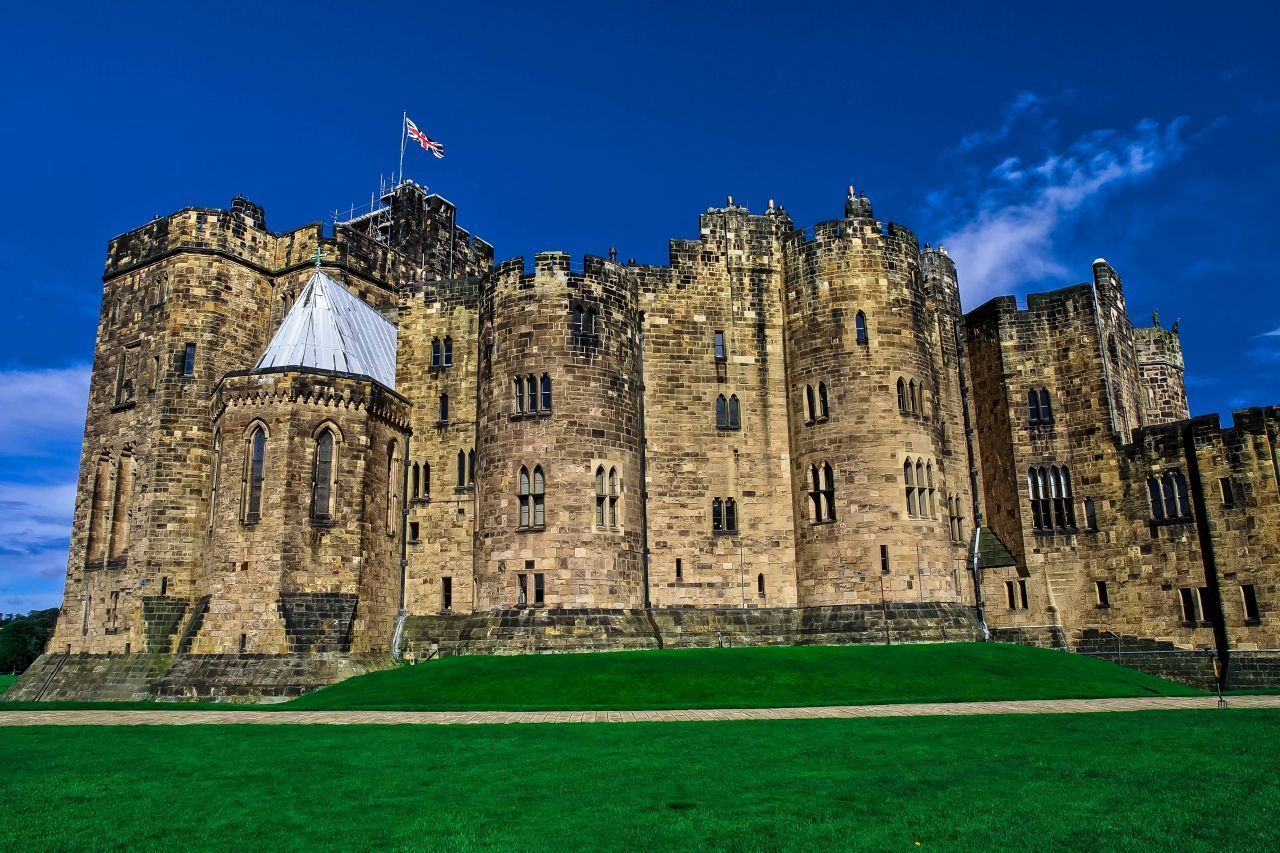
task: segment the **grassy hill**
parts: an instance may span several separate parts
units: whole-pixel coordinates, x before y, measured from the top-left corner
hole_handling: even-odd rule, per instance
[[[0,675],[0,696],[12,685],[17,681],[18,677],[17,675]]]
[[[784,707],[921,702],[1114,697],[1158,695],[1199,695],[1201,691],[1099,660],[1063,652],[1005,644],[954,643],[928,645],[706,649],[499,657],[485,656],[454,657],[355,677],[276,707],[287,710],[356,709],[411,710],[583,710]]]

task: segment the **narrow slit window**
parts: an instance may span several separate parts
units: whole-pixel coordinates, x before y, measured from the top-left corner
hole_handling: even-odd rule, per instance
[[[333,478],[334,444],[334,437],[331,430],[325,429],[319,435],[315,444],[314,476],[312,505],[314,518],[318,520],[327,520],[331,518],[331,502]]]
[[[523,379],[517,376],[514,380],[514,399],[515,401],[514,410],[516,414],[523,414],[525,411],[525,397],[524,393],[525,385]]]
[[[740,429],[740,409],[739,400],[736,395],[731,395],[729,399],[728,412],[728,429]]]
[[[260,521],[264,479],[266,434],[262,427],[258,427],[252,432],[249,443],[249,458],[244,521],[250,523]]]
[[[541,378],[541,410],[544,412],[550,412],[552,408],[552,386],[551,379],[548,374],[543,374]]]
[[[451,336],[446,336],[443,343],[443,353],[442,366],[447,368],[452,366],[453,360],[453,342]]]
[[[1219,483],[1222,501],[1223,506],[1234,506],[1235,502],[1233,484],[1231,478],[1227,477],[1219,478]]]
[[[534,606],[541,606],[545,604],[545,577],[544,573],[534,573]]]
[[[1241,585],[1242,602],[1246,621],[1251,622],[1260,622],[1260,612],[1257,599],[1255,586],[1252,584]]]
[[[820,382],[818,388],[818,412],[817,416],[819,420],[827,420],[829,417],[829,407],[827,389],[824,383]]]
[[[714,356],[716,361],[722,362],[727,360],[727,355],[725,339],[725,333],[720,330],[714,331]]]
[[[447,611],[452,610],[453,590],[452,576],[443,576],[441,579],[442,603],[442,610]]]
[[[449,421],[449,399],[447,394],[441,394],[439,397],[439,422],[444,423]]]
[[[182,376],[189,378],[194,376],[196,349],[195,343],[187,343],[184,349],[182,365]]]
[[[869,341],[866,318],[864,312],[858,311],[855,316],[855,327],[856,343],[859,345],[866,345]]]
[[[1095,581],[1095,586],[1097,605],[1103,608],[1109,607],[1109,595],[1106,581]]]

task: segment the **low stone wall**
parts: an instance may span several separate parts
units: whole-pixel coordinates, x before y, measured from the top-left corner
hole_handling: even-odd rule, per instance
[[[133,701],[153,699],[168,700],[258,702],[284,700],[352,676],[392,666],[394,662],[386,655],[309,654],[305,655],[183,655],[158,654],[92,655],[45,654],[38,658],[13,687],[0,697],[0,701]]]
[[[902,604],[760,609],[725,608],[721,609],[681,608],[645,610],[547,610],[532,608],[484,614],[449,614],[407,617],[405,624],[405,655],[420,660],[432,655],[573,652],[657,648],[778,645],[824,645],[974,641],[981,636],[972,608],[948,603]]]
[[[1016,627],[990,628],[990,641],[1056,649],[1063,649],[1068,645],[1061,629],[1048,626],[1035,626],[1031,627]]]

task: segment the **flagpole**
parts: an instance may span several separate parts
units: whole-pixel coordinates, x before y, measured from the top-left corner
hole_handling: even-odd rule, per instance
[[[403,161],[406,142],[407,120],[407,109],[402,113],[402,123],[401,127],[402,133],[400,152],[399,170],[398,183],[403,183]]]

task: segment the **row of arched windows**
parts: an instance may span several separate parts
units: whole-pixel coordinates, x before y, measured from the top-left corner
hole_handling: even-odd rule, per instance
[[[715,405],[716,427],[721,430],[733,430],[740,429],[740,406],[738,397],[734,394],[727,398],[722,394],[717,397]]]
[[[932,462],[921,459],[912,460],[908,456],[903,466],[907,515],[912,518],[937,518],[936,495],[936,486]]]
[[[1076,530],[1074,500],[1069,469],[1065,466],[1053,466],[1030,467],[1027,474],[1028,494],[1032,509],[1033,529],[1044,531],[1056,529],[1061,530]]]
[[[897,381],[897,401],[900,412],[904,414],[915,414],[920,415],[924,414],[923,383],[917,384],[914,378],[908,381],[901,377]]]
[[[832,522],[836,520],[834,499],[835,491],[834,471],[829,463],[824,462],[821,466],[815,465],[810,465],[810,489],[808,493],[811,507],[811,522],[816,523]]]
[[[453,344],[451,336],[446,336],[442,342],[440,338],[433,338],[432,342],[430,367],[434,368],[448,368],[452,366],[453,360]]]
[[[522,466],[519,471],[518,480],[519,529],[525,530],[534,529],[542,529],[545,525],[545,476],[541,466],[535,466],[531,475],[528,467]]]
[[[531,374],[526,377],[518,376],[513,378],[514,396],[514,413],[518,415],[527,414],[549,414],[552,408],[552,383],[548,374],[544,373],[540,379]]]
[[[1156,520],[1187,518],[1191,517],[1191,510],[1186,479],[1179,469],[1166,472],[1161,476],[1150,476],[1147,481],[1151,507],[1151,517]]]
[[[804,402],[805,406],[804,416],[806,424],[825,421],[829,419],[829,406],[827,389],[824,382],[818,382],[817,393],[812,385],[806,385]]]
[[[126,557],[128,550],[130,504],[134,487],[135,460],[131,449],[124,449],[114,464],[109,453],[103,453],[97,463],[90,507],[86,556],[89,563]]]
[[[1038,390],[1032,388],[1028,392],[1028,420],[1031,425],[1048,424],[1054,422],[1049,393],[1044,387]]]
[[[604,466],[598,466],[595,473],[596,507],[595,526],[600,529],[617,529],[619,491],[617,469],[611,466],[606,474]]]

